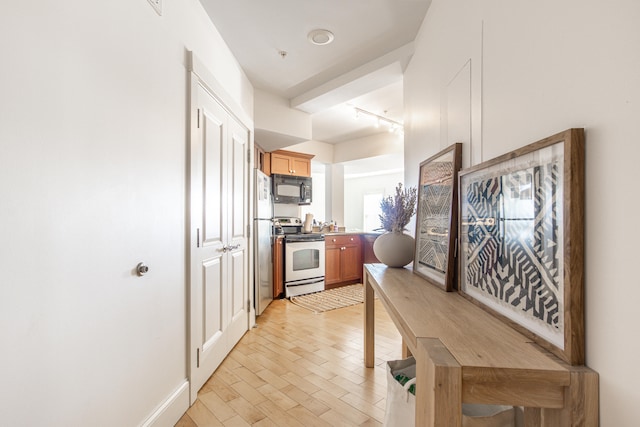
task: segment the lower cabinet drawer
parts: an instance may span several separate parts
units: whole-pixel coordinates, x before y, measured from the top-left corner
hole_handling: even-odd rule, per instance
[[[325,236],[325,243],[327,246],[334,245],[342,246],[350,244],[353,245],[353,244],[360,245],[360,235],[335,235],[333,236]]]

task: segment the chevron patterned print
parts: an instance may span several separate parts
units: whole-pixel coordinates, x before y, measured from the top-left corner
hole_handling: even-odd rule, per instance
[[[418,263],[439,273],[446,273],[448,252],[450,214],[452,199],[452,188],[453,162],[436,162],[428,168],[424,170],[420,180],[419,197],[418,205],[420,210],[419,215],[420,221],[417,238],[418,242]]]
[[[466,259],[463,272],[467,288],[472,288],[504,307],[509,307],[513,311],[524,313],[526,317],[553,330],[561,331],[563,327],[562,260],[562,247],[560,243],[562,194],[562,168],[557,161],[498,176],[486,176],[465,184],[463,213],[463,234],[467,234],[462,245]]]

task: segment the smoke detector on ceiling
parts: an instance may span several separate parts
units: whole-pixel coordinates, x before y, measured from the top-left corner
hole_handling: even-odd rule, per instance
[[[315,29],[308,33],[308,39],[312,44],[319,45],[326,45],[331,43],[334,39],[334,35],[331,31],[324,29]]]

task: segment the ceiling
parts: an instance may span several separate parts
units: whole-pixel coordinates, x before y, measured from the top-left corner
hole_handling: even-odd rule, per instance
[[[373,119],[365,114],[362,119],[355,120],[354,106],[401,123],[403,118],[402,87],[402,74],[413,53],[413,41],[421,25],[431,0],[262,0],[200,0],[212,21],[235,56],[254,87],[289,100],[290,106],[311,114],[313,140],[335,144],[386,131],[382,126],[376,127]],[[306,35],[314,29],[327,29],[335,35],[334,41],[326,45],[311,45]]]

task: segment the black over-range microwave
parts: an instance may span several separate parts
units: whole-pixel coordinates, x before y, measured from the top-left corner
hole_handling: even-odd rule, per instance
[[[312,201],[312,177],[306,177],[296,176],[277,174],[271,174],[274,203],[309,205]]]

